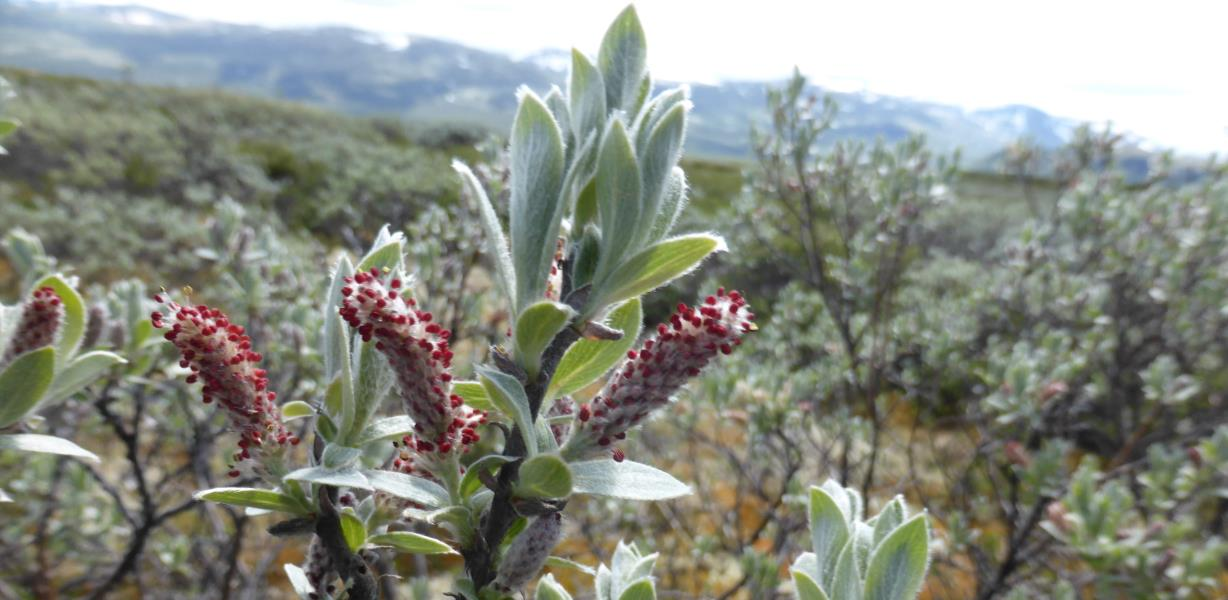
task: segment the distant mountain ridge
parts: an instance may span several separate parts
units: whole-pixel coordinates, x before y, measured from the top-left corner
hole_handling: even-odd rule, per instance
[[[62,5],[15,0],[0,0],[0,64],[58,73],[182,86],[217,87],[310,103],[355,114],[386,114],[413,120],[466,122],[501,129],[509,122],[515,106],[514,90],[522,84],[541,91],[565,81],[564,56],[550,50],[522,60],[429,37],[390,38],[350,28],[275,29],[194,20],[137,6]],[[898,140],[912,133],[924,133],[934,147],[946,151],[960,148],[971,167],[993,158],[1008,144],[1025,135],[1044,148],[1058,147],[1067,139],[1075,124],[1026,105],[971,111],[948,105],[872,94],[832,93],[842,108],[831,138]],[[692,84],[695,106],[688,142],[691,153],[732,157],[749,156],[748,133],[752,123],[765,124],[764,82],[727,82],[716,85]]]

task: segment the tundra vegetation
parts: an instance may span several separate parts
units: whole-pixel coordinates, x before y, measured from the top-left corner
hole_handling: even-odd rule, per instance
[[[840,114],[798,75],[766,94],[767,127],[751,133],[755,162],[739,165],[682,159],[691,101],[687,87],[656,89],[637,13],[629,7],[612,22],[595,56],[573,50],[566,86],[516,92],[519,106],[507,140],[422,139],[395,121],[348,118],[267,101],[3,70],[20,94],[0,89],[0,200],[4,258],[1,263],[0,396],[0,597],[244,597],[636,600],[663,597],[911,600],[915,598],[1216,598],[1228,593],[1228,430],[1223,403],[1228,386],[1228,169],[1211,160],[1193,177],[1169,178],[1164,157],[1149,180],[1129,181],[1117,167],[1121,137],[1086,127],[1039,172],[1041,151],[1024,140],[1003,154],[1001,174],[960,173],[958,158],[934,154],[919,137],[894,144],[825,143]]]

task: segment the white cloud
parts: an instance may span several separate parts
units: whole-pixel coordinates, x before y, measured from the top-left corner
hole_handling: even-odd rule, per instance
[[[789,1],[785,0],[641,0],[636,4],[649,36],[651,64],[658,78],[695,81],[780,78],[796,63],[818,83],[944,102],[971,108],[1017,103],[1032,105],[1058,115],[1097,121],[1111,120],[1158,143],[1194,152],[1228,151],[1228,78],[1222,77],[1222,25],[1228,21],[1228,3],[1176,0],[1163,3],[1107,0],[1005,2],[978,0]],[[625,0],[530,0],[499,2],[492,0],[321,0],[298,2],[235,0],[136,0],[139,4],[191,17],[278,27],[344,24],[386,35],[417,33],[517,55],[573,45],[593,53],[606,24],[624,6]],[[131,4],[133,0],[102,0],[114,4]]]

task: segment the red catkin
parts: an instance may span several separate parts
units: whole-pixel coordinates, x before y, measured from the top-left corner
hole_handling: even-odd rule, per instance
[[[285,427],[279,406],[275,402],[276,394],[268,389],[267,372],[258,366],[263,357],[252,348],[251,340],[242,326],[232,323],[222,311],[205,305],[182,306],[158,294],[154,299],[165,305],[166,313],[156,311],[151,314],[151,322],[157,329],[167,329],[164,337],[175,345],[182,357],[180,365],[192,371],[186,378],[188,383],[202,382],[202,398],[205,404],[215,403],[225,410],[232,426],[240,436],[229,475],[236,478],[247,472],[268,473],[274,462],[280,465],[280,456],[288,446],[297,445],[300,440]]]
[[[63,320],[64,310],[62,300],[53,288],[45,286],[35,290],[23,305],[17,326],[0,363],[0,369],[19,356],[26,353],[52,344]]]
[[[745,333],[755,330],[754,316],[738,291],[725,292],[723,288],[695,308],[680,303],[667,323],[659,325],[654,335],[645,340],[638,350],[629,351],[623,363],[615,369],[606,384],[590,403],[578,406],[570,437],[561,450],[568,459],[576,459],[604,452],[620,462],[624,457],[622,451],[612,447],[614,442],[625,438],[627,432],[652,412],[668,404],[670,397],[691,378],[697,376],[716,356],[731,353],[733,348],[740,344]]]
[[[407,413],[415,421],[415,434],[404,438],[393,466],[404,472],[414,472],[415,455],[439,457],[455,451],[463,451],[480,438],[476,428],[486,421],[486,414],[466,406],[460,397],[452,392],[451,362],[453,355],[448,342],[451,333],[433,321],[431,313],[416,308],[416,302],[402,289],[400,279],[392,279],[386,286],[376,269],[346,278],[340,315],[367,342],[375,342],[377,350],[387,358],[397,379],[399,393]]]

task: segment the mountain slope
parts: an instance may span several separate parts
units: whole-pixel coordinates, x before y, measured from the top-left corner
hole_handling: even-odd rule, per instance
[[[301,101],[357,114],[386,114],[414,120],[463,122],[501,128],[509,121],[515,105],[514,89],[523,84],[540,91],[565,80],[559,53],[549,51],[522,61],[432,38],[388,39],[350,28],[275,29],[192,20],[144,8],[67,5],[0,0],[0,63],[58,73],[182,86],[227,88],[255,94]],[[953,106],[867,94],[834,94],[842,109],[831,139],[896,140],[913,133],[924,133],[940,150],[962,149],[973,166],[1024,134],[1046,148],[1060,145],[1072,125],[1034,108],[1018,106],[970,112]],[[693,153],[738,157],[748,156],[747,135],[752,123],[765,124],[763,82],[730,82],[717,85],[694,85],[695,109],[689,144]]]

